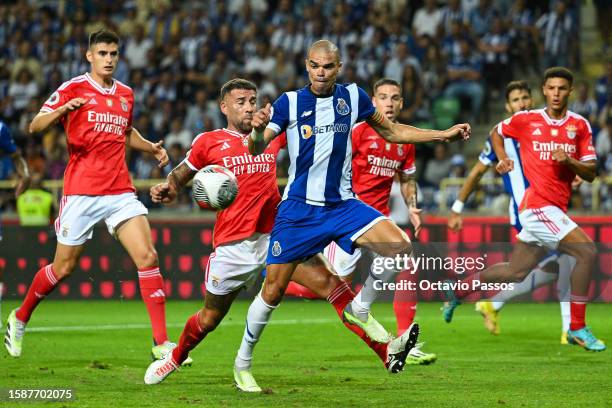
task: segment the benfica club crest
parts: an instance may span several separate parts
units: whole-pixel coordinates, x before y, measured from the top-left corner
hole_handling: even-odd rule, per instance
[[[573,139],[576,137],[577,127],[576,127],[572,125],[568,125],[565,129],[566,129],[566,133],[569,139]]]
[[[398,155],[403,156],[404,152],[403,147],[402,145],[398,145],[397,147],[397,151]]]
[[[128,103],[127,101],[124,97],[120,97],[120,103],[121,107],[124,112],[128,112]]]

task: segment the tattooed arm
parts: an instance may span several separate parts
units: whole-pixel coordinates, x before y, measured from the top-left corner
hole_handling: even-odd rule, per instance
[[[158,184],[150,188],[150,194],[153,202],[166,204],[171,202],[175,199],[182,188],[192,179],[196,172],[194,171],[183,161],[171,171],[164,183]]]

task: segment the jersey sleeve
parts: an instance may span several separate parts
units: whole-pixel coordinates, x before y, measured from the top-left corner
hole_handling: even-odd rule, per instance
[[[416,172],[415,157],[416,150],[414,145],[410,144],[406,144],[403,148],[407,148],[407,153],[401,169],[404,174],[411,175]]]
[[[205,132],[195,137],[193,141],[190,149],[187,153],[184,162],[190,169],[197,172],[198,171],[207,165],[207,160],[209,147],[207,142],[208,138]]]
[[[501,122],[497,125],[497,131],[501,136],[515,139],[519,140],[522,134],[521,129],[524,129],[526,123],[527,114],[520,112],[515,114],[511,117]]]
[[[370,97],[361,87],[357,87],[358,91],[358,113],[356,121],[360,122],[365,120],[373,115],[375,111],[375,108],[372,101]]]
[[[590,125],[588,121],[584,120],[580,130],[579,138],[577,142],[577,157],[579,161],[588,161],[597,160],[596,152],[592,140],[592,131]]]
[[[363,132],[364,126],[363,124],[358,124],[353,127],[351,135],[352,154],[354,157],[357,153],[359,149],[359,145],[360,145]]]
[[[478,158],[480,162],[486,166],[490,166],[497,161],[497,157],[492,147],[490,137],[485,142],[482,150]]]
[[[274,139],[272,141],[268,146],[266,150],[271,152],[276,155],[277,155],[279,151],[287,146],[286,132],[283,132]]]
[[[0,152],[7,154],[13,154],[17,149],[17,148],[11,134],[10,130],[6,124],[0,122]]]
[[[45,102],[39,112],[46,113],[53,112],[60,107],[72,99],[72,93],[69,86],[67,86],[64,84],[54,91]]]
[[[289,99],[286,93],[284,93],[273,103],[272,110],[272,116],[267,128],[271,129],[277,134],[281,133],[287,128],[289,121]]]

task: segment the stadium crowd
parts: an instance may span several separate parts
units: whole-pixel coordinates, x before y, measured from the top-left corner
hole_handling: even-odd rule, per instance
[[[459,120],[488,124],[491,101],[502,99],[505,83],[514,77],[528,78],[550,66],[561,65],[580,68],[578,47],[579,1],[409,0],[385,1],[349,0],[341,2],[291,0],[165,1],[21,1],[0,4],[0,118],[8,124],[33,173],[43,174],[45,179],[61,179],[68,159],[64,133],[58,125],[42,135],[29,135],[26,128],[46,98],[64,81],[89,70],[84,56],[89,32],[104,26],[117,32],[123,40],[116,78],[133,88],[135,95],[134,125],[150,141],[164,140],[171,162],[161,170],[151,155],[133,153],[129,158],[129,168],[135,179],[163,178],[186,153],[195,134],[223,126],[217,100],[219,87],[229,79],[239,75],[257,82],[262,103],[275,99],[281,92],[304,85],[307,79],[303,64],[305,50],[315,39],[328,38],[340,47],[344,65],[340,82],[355,82],[369,91],[372,81],[383,76],[399,80],[403,87],[404,106],[399,120],[423,127],[441,127]],[[612,109],[611,104],[612,62],[607,62],[604,75],[595,84],[581,83],[576,88],[572,109],[591,120],[602,174],[612,175]],[[465,176],[466,160],[460,153],[450,154],[445,145],[418,147],[419,185],[424,188],[426,207],[437,208],[436,192],[442,178]],[[0,162],[0,179],[11,178],[10,160]],[[494,188],[485,191],[487,199],[493,199],[501,190]],[[141,195],[145,204],[151,204],[146,194]],[[189,206],[189,198],[185,196],[182,204]]]

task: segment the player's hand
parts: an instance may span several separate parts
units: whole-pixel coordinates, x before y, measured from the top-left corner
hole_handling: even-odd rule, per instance
[[[164,140],[161,140],[156,143],[153,143],[152,148],[152,152],[154,156],[158,161],[159,162],[158,167],[161,168],[165,167],[169,162],[169,158],[166,149],[162,147],[163,141]]]
[[[86,104],[88,100],[84,98],[77,97],[72,99],[62,106],[63,112],[64,113],[70,112],[75,110]]]
[[[448,222],[447,224],[449,229],[454,232],[459,232],[462,228],[462,216],[459,214],[453,211],[451,211],[449,217]]]
[[[269,102],[265,107],[261,109],[254,113],[251,123],[254,129],[258,132],[263,132],[270,121],[271,117],[271,108],[272,108]]]
[[[176,198],[177,194],[176,190],[172,187],[170,185],[167,181],[153,186],[150,190],[150,195],[154,203],[162,203],[166,204],[172,202]]]
[[[471,134],[471,126],[467,123],[458,124],[453,126],[445,131],[444,132],[444,137],[445,135],[444,142],[451,142],[459,140],[468,140]]]
[[[29,175],[28,177],[18,178],[17,181],[15,189],[15,198],[17,198],[29,188],[30,182],[31,181]]]
[[[571,185],[573,190],[577,190],[584,181],[582,178],[577,175],[576,175]]]
[[[552,152],[552,159],[556,162],[560,164],[564,164],[564,165],[569,163],[570,158],[566,152],[562,149],[557,149]]]
[[[409,210],[409,220],[412,225],[414,229],[414,234],[415,238],[418,238],[421,231],[423,222],[422,221],[422,214],[421,216],[422,209],[419,209],[415,207],[410,207]]]
[[[499,174],[505,174],[513,170],[514,168],[514,162],[513,160],[509,158],[505,158],[505,159],[499,161],[496,166],[496,169]]]

